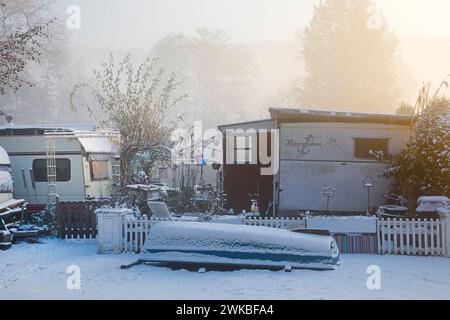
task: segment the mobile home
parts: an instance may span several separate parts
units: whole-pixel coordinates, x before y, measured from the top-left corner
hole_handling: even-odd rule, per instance
[[[111,194],[114,179],[117,179],[118,172],[117,168],[118,162],[117,150],[111,139],[115,134],[99,132],[84,128],[77,128],[73,129],[62,126],[19,126],[19,127],[0,128],[0,144],[9,154],[15,187],[15,197],[24,199],[29,203],[28,208],[37,210],[45,206],[52,197],[58,195],[61,201],[78,201],[108,198]]]
[[[250,202],[249,194],[257,194],[261,209],[265,211],[269,207],[269,203],[273,203],[270,213],[282,216],[290,216],[302,211],[332,211],[336,213],[361,213],[381,205],[393,181],[381,176],[393,155],[399,154],[408,141],[412,116],[352,113],[283,108],[271,108],[270,112],[271,118],[267,120],[218,127],[225,134],[226,130],[241,128],[243,137],[249,129],[279,129],[279,149],[278,170],[275,175],[269,177],[260,175],[261,164],[224,164],[224,188],[228,196],[228,206],[236,210],[248,209]],[[224,153],[224,163],[226,160],[226,152],[239,152],[227,149]],[[234,149],[239,149],[240,145],[235,145]]]

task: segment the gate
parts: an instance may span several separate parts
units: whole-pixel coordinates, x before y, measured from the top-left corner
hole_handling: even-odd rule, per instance
[[[95,214],[95,210],[104,205],[108,204],[108,201],[84,201],[80,202],[58,202],[57,209],[58,237],[62,239],[92,239],[96,238],[97,232],[97,223]]]

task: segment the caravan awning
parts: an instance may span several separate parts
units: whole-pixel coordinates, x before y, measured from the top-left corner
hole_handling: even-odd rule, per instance
[[[80,143],[84,149],[86,153],[97,154],[111,154],[112,152],[112,145],[110,141],[105,137],[87,137],[83,138],[81,137],[79,138],[78,138]]]

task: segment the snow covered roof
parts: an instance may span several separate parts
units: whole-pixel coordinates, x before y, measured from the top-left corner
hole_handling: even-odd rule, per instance
[[[238,123],[226,124],[218,126],[219,130],[223,131],[227,129],[239,128],[239,129],[243,128],[247,128],[258,129],[259,127],[267,129],[274,128],[275,128],[275,123],[273,119],[263,119],[261,120],[242,122]]]
[[[5,135],[12,136],[40,136],[44,135],[46,131],[51,131],[66,132],[68,133],[82,131],[90,132],[95,130],[95,125],[91,124],[56,124],[52,125],[38,124],[33,125],[26,125],[4,126],[0,126],[0,135],[5,136]]]
[[[270,108],[269,111],[273,119],[276,119],[280,122],[351,122],[355,123],[362,122],[380,123],[402,125],[410,125],[414,116],[410,115],[379,114],[369,113],[363,113],[345,112],[333,111],[317,110],[297,108]]]
[[[47,129],[51,130],[52,129],[56,130],[60,129],[77,130],[85,130],[90,131],[95,130],[96,125],[88,123],[87,123],[76,123],[72,124],[27,124],[10,126],[0,126],[0,130],[7,129]]]
[[[0,147],[0,165],[10,165],[10,160],[8,154],[4,148],[2,147]]]
[[[86,153],[108,153],[108,154],[112,153],[112,145],[110,141],[105,137],[79,137],[78,139],[80,143],[83,147]]]

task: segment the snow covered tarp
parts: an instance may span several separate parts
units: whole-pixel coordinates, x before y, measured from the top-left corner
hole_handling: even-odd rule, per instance
[[[423,196],[418,199],[418,208],[415,210],[420,213],[425,212],[437,212],[438,208],[443,208],[445,209],[449,207],[450,207],[450,201],[447,197],[443,196]]]
[[[165,259],[196,263],[207,262],[229,264],[238,264],[289,267],[296,269],[334,270],[340,263],[339,249],[333,237],[298,233],[293,231],[255,226],[219,224],[196,222],[169,221],[158,223],[152,227],[145,242],[145,251],[160,259]]]

